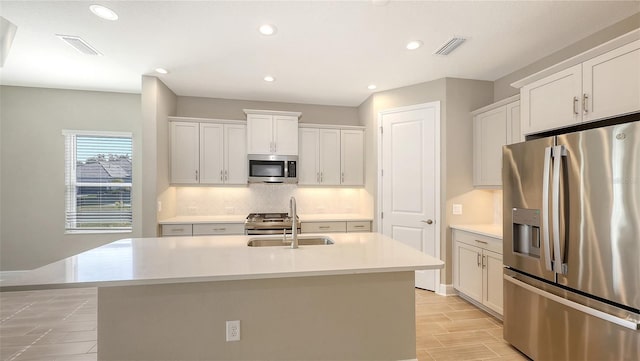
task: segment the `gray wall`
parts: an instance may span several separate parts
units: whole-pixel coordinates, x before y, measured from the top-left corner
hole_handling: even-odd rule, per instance
[[[142,76],[142,120],[143,148],[140,154],[143,159],[142,194],[140,205],[142,209],[141,225],[142,229],[141,235],[145,237],[155,237],[159,235],[158,219],[167,218],[174,215],[175,200],[173,191],[169,189],[169,129],[168,116],[176,114],[177,102],[177,96],[158,78],[150,76]],[[157,207],[158,201],[164,206],[160,212]]]
[[[140,122],[140,94],[130,94],[4,86],[0,88],[0,113],[2,173],[0,185],[2,189],[0,249],[0,270],[30,269],[90,249],[117,239],[140,235],[135,227],[133,233],[117,234],[65,234],[64,175],[64,144],[63,129],[78,130],[120,131],[134,133],[134,146],[140,143],[139,133],[136,128]],[[134,180],[140,177],[141,161],[134,148],[133,163]],[[133,204],[139,203],[140,185],[134,181]],[[134,208],[134,224],[138,216]]]
[[[473,129],[471,111],[491,103],[493,96],[492,82],[485,81],[447,78],[373,94],[358,108],[362,123],[367,129],[365,144],[366,158],[366,167],[365,188],[370,195],[374,206],[374,215],[379,214],[379,206],[377,198],[378,176],[378,115],[381,110],[417,104],[440,101],[441,113],[440,131],[441,173],[440,177],[441,195],[440,210],[441,214],[440,231],[441,258],[445,261],[445,269],[441,274],[441,283],[452,284],[451,255],[451,236],[448,226],[453,223],[493,223],[493,195],[488,191],[473,191],[472,180],[472,145],[472,135]],[[463,204],[463,215],[453,217],[449,211],[453,202]],[[373,228],[378,229],[377,221]]]
[[[330,124],[347,125],[359,125],[358,111],[358,107],[333,106],[306,104],[237,100],[195,97],[179,96],[177,104],[177,113],[174,115],[189,117],[213,118],[222,119],[243,120],[247,118],[242,109],[278,110],[285,111],[295,111],[302,112],[300,123]]]
[[[510,86],[510,84],[553,65],[574,56],[631,31],[640,28],[640,13],[637,13],[619,22],[597,32],[548,56],[542,58],[523,68],[496,80],[494,84],[494,100],[497,101],[519,93],[519,90]]]

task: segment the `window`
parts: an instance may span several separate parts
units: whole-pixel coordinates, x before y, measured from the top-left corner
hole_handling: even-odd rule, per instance
[[[130,133],[114,133],[110,132],[92,133],[77,131],[65,131],[65,162],[66,166],[65,177],[66,190],[65,197],[66,216],[65,221],[65,228],[67,232],[81,232],[130,231],[132,227],[131,191],[132,187],[132,139]]]

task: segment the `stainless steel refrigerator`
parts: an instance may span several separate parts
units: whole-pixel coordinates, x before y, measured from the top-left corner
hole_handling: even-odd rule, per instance
[[[504,257],[504,339],[534,360],[640,360],[640,120],[627,123],[538,139],[503,147]]]

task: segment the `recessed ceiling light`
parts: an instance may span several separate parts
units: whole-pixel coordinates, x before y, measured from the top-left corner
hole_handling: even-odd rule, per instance
[[[277,29],[275,25],[267,24],[265,24],[261,26],[260,25],[259,32],[262,34],[267,36],[274,35],[277,31]]]
[[[163,68],[157,68],[156,67],[155,72],[162,74],[168,74],[168,70],[167,70]]]
[[[264,77],[264,81],[269,82],[274,82],[275,80],[276,79],[272,76],[268,75]]]
[[[407,43],[406,48],[409,50],[415,50],[422,46],[423,45],[422,41],[418,40],[413,40],[415,41],[409,41],[411,42]]]
[[[374,90],[378,87],[376,85],[372,84],[367,87],[369,90]]]
[[[97,16],[104,19],[114,21],[118,19],[118,15],[112,10],[108,8],[101,5],[94,4],[89,7],[91,12],[95,14]]]

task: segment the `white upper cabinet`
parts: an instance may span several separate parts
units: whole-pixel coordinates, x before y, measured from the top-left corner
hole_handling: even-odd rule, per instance
[[[582,66],[583,76],[583,121],[591,121],[640,110],[640,39],[607,53],[584,62]]]
[[[639,111],[640,107],[640,39],[640,30],[636,30],[512,84],[512,86],[520,88],[522,105],[521,112],[522,134],[533,134]]]
[[[171,122],[171,168],[170,173],[171,179],[171,183],[193,184],[198,183],[200,178],[199,171],[199,124],[187,122]]]
[[[502,147],[507,144],[520,142],[522,137],[520,130],[520,103],[517,95],[487,106],[472,112],[474,116],[473,124],[474,132],[474,167],[473,171],[474,179],[474,186],[480,188],[501,188]]]
[[[342,129],[338,126],[322,126],[318,128],[312,125],[305,124],[300,126],[299,133],[299,150],[298,181],[299,185],[345,185],[362,186],[364,182],[364,131],[358,127],[352,127],[358,129]]]
[[[522,129],[525,135],[577,124],[582,121],[580,105],[582,84],[581,65],[577,65],[525,86],[521,89],[522,107]]]
[[[171,148],[171,184],[247,184],[246,130],[246,126],[243,122],[189,118],[171,117]],[[176,119],[187,120],[189,121],[176,121]]]
[[[247,116],[247,154],[256,154],[298,155],[298,119],[301,113],[274,111],[243,109]]]
[[[340,138],[341,140],[341,185],[364,185],[364,130],[359,129],[357,130],[341,130]]]

